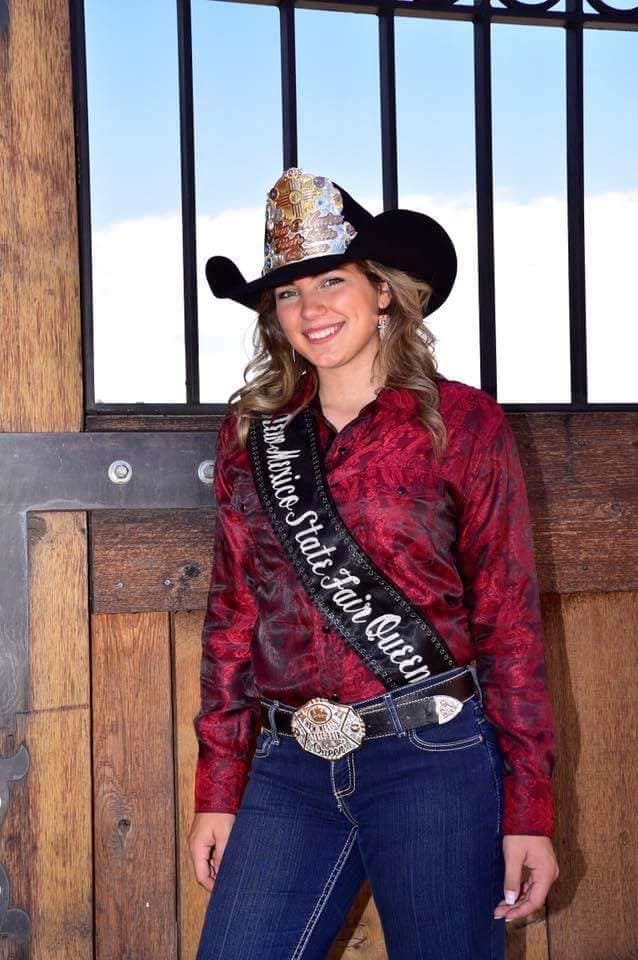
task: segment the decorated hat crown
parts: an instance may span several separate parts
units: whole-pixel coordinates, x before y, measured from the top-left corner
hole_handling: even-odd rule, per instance
[[[267,195],[264,247],[264,261],[262,277],[287,264],[315,257],[343,254],[357,233],[355,227],[343,216],[343,197],[337,186],[325,177],[312,175],[299,168],[293,167],[285,171]]]

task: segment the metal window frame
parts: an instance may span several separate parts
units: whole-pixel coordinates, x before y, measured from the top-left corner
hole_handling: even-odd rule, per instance
[[[638,30],[638,7],[618,11],[602,0],[588,0],[594,11],[584,10],[584,0],[565,0],[566,10],[555,10],[558,0],[525,3],[520,0],[503,0],[503,7],[492,6],[489,0],[480,0],[474,5],[444,0],[222,0],[208,0],[214,3],[241,3],[279,7],[282,121],[282,156],[284,169],[298,163],[295,18],[296,8],[377,15],[379,23],[378,36],[383,198],[384,210],[398,205],[398,181],[394,18],[399,17],[427,18],[472,21],[474,30],[475,143],[478,263],[478,286],[481,388],[496,397],[497,391],[491,69],[491,24],[502,23],[564,28],[566,49],[566,121],[568,268],[571,402],[502,403],[508,412],[638,410],[638,403],[590,403],[587,399],[587,354],[585,266],[583,97],[583,37],[585,29]],[[190,0],[176,0],[180,112],[180,139],[183,243],[185,368],[186,403],[95,403],[90,188],[84,0],[70,0],[79,222],[80,272],[83,338],[85,415],[198,415],[223,414],[228,406],[223,403],[200,403],[196,268],[194,126]]]

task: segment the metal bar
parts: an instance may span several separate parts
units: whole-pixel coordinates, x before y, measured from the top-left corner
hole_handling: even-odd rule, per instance
[[[635,8],[627,10],[620,9],[615,12],[608,5],[592,0],[592,5],[601,12],[568,13],[561,10],[546,10],[523,3],[509,9],[493,7],[490,12],[492,22],[514,23],[536,26],[564,26],[568,21],[577,22],[593,28],[634,30],[638,29],[638,12]],[[395,17],[473,20],[476,9],[473,4],[452,3],[445,0],[395,0],[391,3]],[[378,15],[381,0],[296,0],[295,8],[341,12],[349,12]],[[238,2],[254,5],[279,6],[281,0],[212,0],[212,2]]]
[[[279,4],[280,20],[280,51],[281,69],[283,164],[284,170],[298,165],[298,138],[296,76],[295,7],[294,0],[280,0]]]
[[[15,732],[15,712],[27,710],[28,705],[29,682],[28,665],[28,565],[27,520],[26,514],[11,510],[5,512],[0,505],[0,543],[4,574],[0,578],[0,729],[8,729],[11,733]]]
[[[90,433],[0,433],[0,460],[3,464],[3,481],[0,493],[0,555],[3,559],[3,575],[0,579],[0,727],[15,731],[15,715],[28,708],[28,594],[27,513],[32,510],[57,511],[116,509],[201,509],[215,505],[212,485],[216,440],[215,432],[159,432],[121,433],[105,432]]]
[[[0,433],[0,460],[3,464],[0,497],[0,514],[22,512],[28,510],[52,510],[201,508],[210,504],[211,488],[198,477],[199,464],[214,460],[216,431],[145,431],[135,432],[105,431],[76,433]],[[131,468],[128,480],[116,482],[109,477],[109,467],[116,461],[127,461]]]
[[[394,18],[392,3],[387,0],[383,0],[378,16],[379,32],[379,65],[380,87],[381,129],[383,195],[384,210],[398,208],[398,168],[397,145],[395,43]]]
[[[574,403],[587,403],[587,357],[585,251],[584,192],[583,77],[583,33],[581,25],[571,24],[566,29],[566,124],[567,180],[568,266],[569,301],[571,398]],[[567,8],[578,13],[582,7],[582,0],[567,0]]]
[[[95,404],[93,307],[90,169],[86,53],[84,8],[83,0],[71,0],[69,7],[71,42],[71,65],[74,121],[77,204],[78,208],[79,280],[82,334],[84,408],[92,408]]]
[[[195,172],[194,143],[192,47],[190,0],[177,0],[177,24],[180,116],[181,198],[183,267],[186,399],[189,404],[198,404],[200,395],[197,284],[196,227]]]
[[[489,0],[480,0],[474,27],[475,128],[478,265],[478,285],[481,388],[497,398],[496,326],[495,312],[493,174],[491,88],[491,28],[489,10]]]

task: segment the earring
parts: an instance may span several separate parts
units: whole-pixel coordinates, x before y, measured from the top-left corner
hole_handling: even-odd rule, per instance
[[[292,359],[293,365],[296,361],[296,353],[294,348],[295,347],[291,348],[292,355]]]
[[[380,314],[378,321],[378,329],[381,335],[384,333],[389,316],[388,314]]]

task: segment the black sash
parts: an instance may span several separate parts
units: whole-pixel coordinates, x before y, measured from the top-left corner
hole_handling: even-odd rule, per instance
[[[291,419],[285,414],[252,421],[248,437],[248,446],[258,495],[273,527],[309,596],[321,612],[390,690],[458,666],[444,641],[431,623],[418,612],[401,590],[385,577],[352,537],[339,514],[327,483],[312,410],[307,407]]]

